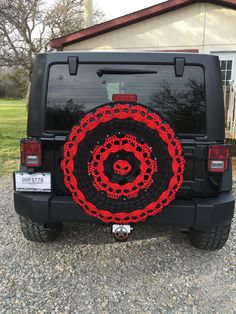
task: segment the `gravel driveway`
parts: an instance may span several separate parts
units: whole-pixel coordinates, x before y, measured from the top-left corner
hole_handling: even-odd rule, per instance
[[[156,229],[152,227],[137,226],[129,242],[125,243],[115,243],[110,234],[110,229],[99,226],[70,224],[65,225],[64,230],[58,241],[47,245],[28,242],[24,239],[19,229],[17,216],[13,209],[11,176],[1,176],[0,181],[0,235],[1,239],[0,254],[0,313],[131,313],[236,313],[236,263],[235,244],[236,232],[235,223],[232,228],[230,239],[223,250],[215,252],[204,252],[196,250],[188,243],[186,235],[176,230],[166,229]]]

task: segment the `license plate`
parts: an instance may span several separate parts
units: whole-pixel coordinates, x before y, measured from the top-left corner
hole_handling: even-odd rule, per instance
[[[35,173],[31,174],[24,172],[16,172],[14,173],[15,181],[15,189],[16,191],[31,192],[51,192],[51,173]]]

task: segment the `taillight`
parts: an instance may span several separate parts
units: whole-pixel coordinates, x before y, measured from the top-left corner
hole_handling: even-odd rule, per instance
[[[26,166],[29,167],[40,167],[42,162],[41,154],[41,141],[37,140],[29,139],[23,139],[21,142],[21,163]]]
[[[224,172],[228,167],[229,150],[227,146],[221,145],[213,145],[215,146],[211,146],[208,151],[208,171],[211,172]]]
[[[137,95],[135,94],[113,94],[112,96],[112,100],[113,102],[118,101],[133,102],[137,102]]]

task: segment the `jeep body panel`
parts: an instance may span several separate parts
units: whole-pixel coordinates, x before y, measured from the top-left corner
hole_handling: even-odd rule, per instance
[[[167,64],[174,65],[176,58],[184,58],[186,65],[198,65],[203,67],[205,75],[206,95],[206,135],[192,139],[192,143],[199,139],[205,142],[213,142],[224,141],[224,109],[222,105],[223,95],[220,70],[218,57],[214,56],[197,54],[169,53],[142,53],[102,52],[56,52],[54,53],[48,53],[38,54],[36,60],[33,71],[33,76],[29,103],[28,126],[28,136],[33,137],[52,138],[60,133],[54,134],[45,132],[45,121],[46,101],[50,66],[54,64],[68,64],[68,58],[74,56],[78,57],[79,64],[85,63],[98,64],[100,63],[105,64]]]
[[[223,192],[218,197],[206,198],[195,198],[188,200],[175,200],[158,215],[147,218],[148,219],[144,222],[148,224],[167,225],[172,225],[178,227],[190,227],[202,229],[212,226],[216,226],[232,220],[234,209],[234,195],[230,192]],[[28,217],[34,221],[43,223],[48,222],[52,223],[59,222],[68,222],[99,223],[99,220],[86,214],[83,209],[78,206],[73,200],[71,196],[56,195],[51,193],[44,194],[40,193],[25,193],[15,192],[14,194],[15,210],[19,215]]]
[[[174,201],[164,209],[163,213],[156,216],[150,217],[146,220],[147,223],[166,224],[188,227],[205,228],[209,226],[215,226],[232,219],[234,208],[234,198],[231,192],[232,186],[232,165],[230,159],[228,168],[224,173],[214,174],[208,172],[207,167],[208,150],[211,145],[224,145],[224,115],[223,96],[220,67],[218,57],[209,55],[180,53],[112,52],[57,52],[53,53],[44,53],[37,55],[33,71],[29,105],[27,136],[41,140],[42,146],[42,157],[43,163],[41,167],[36,169],[21,165],[21,171],[36,172],[50,172],[52,176],[52,193],[34,193],[14,192],[15,209],[18,214],[30,218],[34,221],[41,222],[61,222],[66,221],[99,222],[99,220],[87,215],[73,200],[64,183],[64,178],[61,168],[61,161],[63,157],[63,147],[69,132],[59,131],[46,131],[46,105],[50,68],[57,64],[65,64],[69,66],[69,57],[75,57],[78,62],[78,73],[81,64],[106,64],[149,65],[160,64],[176,66],[176,59],[182,60],[185,66],[199,66],[203,69],[204,73],[206,108],[206,128],[204,134],[197,135],[189,134],[179,136],[183,147],[183,154],[186,161],[184,176],[184,181]]]

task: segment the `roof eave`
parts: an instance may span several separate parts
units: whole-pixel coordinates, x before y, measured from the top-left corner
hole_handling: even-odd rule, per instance
[[[65,46],[77,42],[106,33],[119,28],[124,27],[155,16],[160,15],[179,8],[190,4],[194,2],[194,0],[175,0],[173,1],[169,1],[161,3],[157,5],[134,12],[117,18],[112,20],[107,21],[71,34],[57,38],[51,40],[50,43],[51,47],[60,50]]]
[[[120,28],[142,21],[150,18],[156,16],[172,11],[183,7],[197,2],[210,2],[206,0],[171,0],[155,5],[151,7],[147,8],[119,17],[115,19],[104,22],[82,30],[78,32],[73,33],[60,37],[51,40],[49,45],[53,48],[60,50],[65,46],[78,42],[103,34],[107,33],[116,29]],[[231,8],[236,9],[236,5],[235,0],[212,0],[211,3]]]

